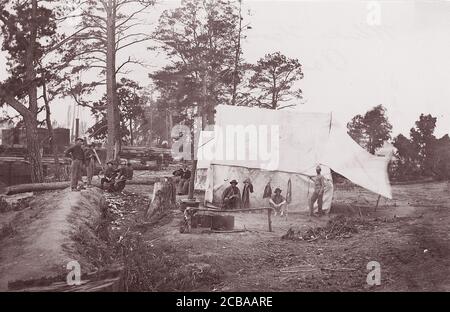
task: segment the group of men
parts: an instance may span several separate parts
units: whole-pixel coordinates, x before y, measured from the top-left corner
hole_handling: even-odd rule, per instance
[[[104,176],[101,180],[101,188],[105,190],[105,182],[107,185],[106,190],[113,192],[118,192],[122,191],[125,187],[127,180],[131,180],[133,176],[133,169],[131,163],[128,163],[124,160],[122,160],[118,168],[115,168],[113,161],[108,161],[106,165],[108,165],[104,171]]]
[[[248,178],[244,182],[242,197],[240,190],[237,186],[238,182],[234,179],[230,181],[230,185],[223,191],[222,196],[222,208],[226,210],[243,209],[251,208],[250,207],[249,193],[253,193],[253,186]],[[273,196],[269,198],[269,203],[271,207],[275,209],[275,215],[279,214],[282,216],[287,213],[286,209],[287,203],[285,198],[281,194],[282,190],[280,188],[276,188]]]
[[[87,178],[87,187],[92,187],[92,180],[95,169],[95,162],[98,157],[96,153],[94,144],[86,144],[82,138],[77,138],[74,145],[67,149],[65,153],[65,157],[69,157],[72,159],[71,168],[71,187],[72,191],[78,191],[85,188],[77,183],[82,180],[82,171],[84,166],[86,168]],[[121,191],[124,189],[126,181],[132,179],[133,175],[133,169],[130,163],[123,161],[120,164],[119,168],[115,168],[113,161],[108,161],[104,170],[104,176],[101,180],[101,187],[104,188],[105,182],[108,186],[107,191]]]
[[[250,208],[249,197],[249,192],[253,192],[253,186],[248,178],[244,182],[243,192],[242,197],[240,190],[237,186],[238,183],[234,178],[228,187],[222,192],[222,208],[228,210],[243,208]],[[316,166],[316,176],[312,178],[314,183],[314,189],[309,202],[310,216],[314,216],[314,205],[317,200],[318,206],[318,217],[325,215],[322,209],[323,201],[323,197],[325,189],[325,179],[321,173],[321,166]],[[275,211],[275,215],[279,214],[282,216],[287,215],[287,202],[285,197],[281,195],[282,191],[278,186],[274,191],[274,195],[269,198],[269,204]]]

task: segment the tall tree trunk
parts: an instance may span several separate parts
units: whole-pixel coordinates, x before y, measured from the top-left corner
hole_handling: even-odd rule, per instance
[[[169,109],[168,112],[168,128],[167,137],[168,147],[171,148],[172,146],[172,134],[171,134],[173,126],[173,118],[172,113]]]
[[[107,60],[106,64],[107,70],[106,69],[107,101],[107,125],[108,129],[107,142],[107,159],[116,159],[120,145],[120,137],[118,131],[118,123],[120,130],[120,125],[116,89],[116,36],[115,32],[116,12],[115,8],[116,6],[115,0],[108,0],[107,17]]]
[[[130,118],[129,123],[130,123],[129,128],[130,126],[130,144],[132,147],[134,142],[133,137],[133,129],[132,122],[132,118]]]
[[[197,170],[197,165],[198,161],[195,149],[195,123],[194,123],[192,127],[191,138],[191,154],[192,164],[190,181],[189,182],[188,199],[193,199],[194,195],[195,181]],[[203,103],[199,107],[199,115],[202,116],[201,123],[201,130],[205,130],[206,124],[205,120],[209,117],[205,115],[210,115],[210,109],[206,110],[207,100],[207,83],[206,70],[203,75],[202,84],[202,93]],[[205,110],[207,111],[207,114],[204,114]],[[207,121],[211,122],[210,120]]]
[[[235,60],[233,77],[232,82],[233,80],[232,101],[231,105],[236,105],[237,92],[238,78],[238,70],[240,53],[241,39],[241,34],[242,28],[241,30],[242,24],[242,19],[241,12],[242,4],[241,0],[239,0],[239,25],[237,43],[235,54]]]
[[[46,123],[48,131],[49,137],[50,147],[54,158],[55,172],[55,177],[58,181],[60,177],[59,159],[55,142],[55,140],[53,128],[51,121],[51,114],[49,102],[47,94],[47,90],[45,81],[44,81],[42,86],[43,96],[45,106],[46,114]]]
[[[35,53],[37,33],[37,27],[36,23],[37,13],[37,0],[32,0],[31,4],[32,6],[31,14],[30,33],[29,43],[27,48],[26,59],[26,77],[28,85],[29,110],[30,114],[23,116],[26,129],[26,133],[28,156],[31,168],[31,178],[32,182],[43,182],[43,171],[41,159],[41,143],[38,137],[38,124],[37,120],[38,108],[36,76],[35,67]]]
[[[41,145],[38,136],[38,124],[36,118],[27,116],[23,118],[25,123],[27,143],[28,159],[30,163],[31,175],[31,179],[33,183],[42,183],[44,179],[43,178],[43,170],[41,158]]]

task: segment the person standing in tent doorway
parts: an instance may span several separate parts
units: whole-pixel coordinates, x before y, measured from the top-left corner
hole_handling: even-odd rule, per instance
[[[253,186],[250,179],[248,178],[247,177],[244,181],[244,185],[242,193],[242,205],[244,209],[246,209],[250,208],[250,193],[253,193]]]
[[[72,146],[65,151],[65,157],[71,157],[72,161],[71,168],[71,187],[72,191],[78,191],[82,188],[78,186],[78,181],[81,177],[82,172],[82,167],[85,160],[85,155],[83,150],[82,145],[84,141],[82,138],[77,138],[75,141],[75,145]]]
[[[224,191],[222,195],[222,208],[226,210],[231,210],[240,208],[242,204],[240,191],[238,187],[237,186],[238,182],[236,180],[232,180],[230,183],[231,185],[227,187]]]
[[[317,165],[316,170],[317,175],[314,179],[314,191],[311,197],[310,202],[310,216],[314,216],[314,205],[317,200],[318,206],[318,216],[320,216],[324,215],[323,210],[322,212],[323,196],[325,188],[325,179],[321,174],[321,167]]]
[[[278,212],[282,217],[286,212],[286,207],[287,203],[285,199],[281,194],[282,190],[280,188],[276,188],[274,192],[275,194],[269,199],[269,203],[271,207],[275,209],[275,216],[277,216]]]

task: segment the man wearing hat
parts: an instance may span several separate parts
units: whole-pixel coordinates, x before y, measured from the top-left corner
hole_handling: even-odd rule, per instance
[[[239,188],[237,186],[238,182],[237,181],[233,179],[234,180],[230,181],[230,186],[227,187],[224,191],[222,195],[222,208],[228,210],[241,208],[241,196]]]
[[[105,182],[109,184],[111,187],[111,183],[112,185],[115,183],[112,183],[116,174],[116,172],[114,168],[113,161],[109,161],[106,163],[107,167],[104,172],[104,176],[101,180],[101,188],[103,189],[104,184]]]
[[[74,145],[67,149],[65,153],[65,157],[69,157],[72,159],[71,170],[71,187],[72,191],[77,191],[79,190],[78,186],[78,182],[81,178],[81,172],[83,164],[85,160],[85,155],[83,150],[82,145],[84,141],[82,138],[77,138]]]
[[[191,175],[191,171],[188,169],[186,164],[183,164],[182,168],[179,169],[174,171],[173,174],[177,179],[177,194],[180,195],[184,195],[188,194],[189,184]]]
[[[287,203],[285,199],[281,194],[282,190],[280,188],[276,188],[274,192],[275,194],[269,199],[269,203],[271,207],[275,209],[275,217],[279,212],[281,217],[282,216],[285,214],[285,208]]]
[[[310,202],[310,216],[314,216],[314,204],[317,200],[318,206],[318,215],[320,216],[324,214],[323,210],[322,212],[323,196],[325,188],[325,179],[321,174],[321,167],[317,165],[316,170],[317,175],[314,179],[314,191],[311,197]]]
[[[126,184],[126,180],[128,180],[128,176],[127,161],[125,160],[121,160],[120,165],[120,167],[115,171],[118,175],[117,182],[115,182],[114,187],[114,191],[116,191],[120,192],[124,189]]]

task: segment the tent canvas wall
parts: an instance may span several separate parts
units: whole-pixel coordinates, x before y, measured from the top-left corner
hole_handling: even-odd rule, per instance
[[[348,136],[344,127],[332,118],[332,114],[316,113],[302,113],[290,110],[277,110],[219,105],[216,109],[216,124],[213,131],[205,131],[201,134],[197,153],[198,165],[196,188],[205,190],[205,200],[217,204],[219,203],[223,189],[228,186],[230,180],[237,179],[241,190],[245,179],[250,178],[254,186],[254,192],[250,198],[251,206],[256,207],[267,206],[267,199],[262,199],[264,188],[269,181],[273,190],[279,186],[286,196],[287,183],[291,178],[292,188],[292,201],[289,207],[290,211],[306,211],[313,188],[313,181],[311,177],[315,175],[315,167],[320,164],[324,175],[328,182],[324,198],[324,209],[330,208],[333,192],[330,168],[357,184],[386,197],[391,198],[391,192],[387,174],[388,157],[380,157],[372,155],[363,149]]]

